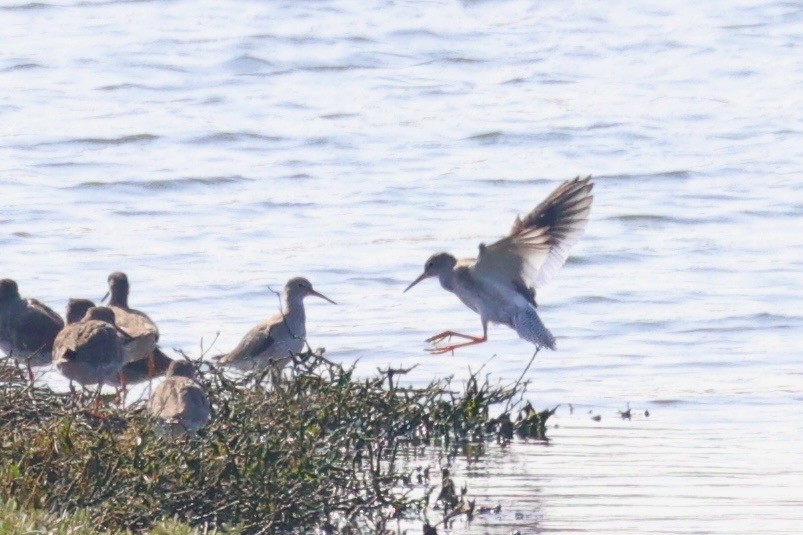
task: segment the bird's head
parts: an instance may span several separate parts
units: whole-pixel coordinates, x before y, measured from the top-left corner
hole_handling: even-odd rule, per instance
[[[191,379],[195,379],[196,375],[196,367],[190,362],[186,360],[173,360],[170,364],[167,371],[166,376],[170,377],[174,376],[183,377]]]
[[[302,298],[309,296],[316,296],[325,300],[333,304],[337,304],[334,301],[313,289],[312,285],[309,280],[303,277],[293,277],[285,284],[285,293],[289,299],[298,298],[304,299]]]
[[[68,302],[66,313],[67,324],[70,324],[78,322],[82,320],[89,309],[96,305],[91,301],[86,299],[75,299],[71,298]]]
[[[0,303],[11,301],[19,298],[19,292],[17,284],[14,280],[10,279],[2,279],[0,282]]]
[[[404,290],[404,293],[423,280],[430,277],[440,276],[451,271],[454,267],[456,263],[456,259],[453,255],[443,252],[434,254],[426,261],[423,273]]]
[[[121,272],[114,272],[109,275],[107,280],[110,289],[101,301],[105,301],[110,295],[110,305],[118,305],[127,306],[127,299],[129,292],[129,282],[126,274]]]

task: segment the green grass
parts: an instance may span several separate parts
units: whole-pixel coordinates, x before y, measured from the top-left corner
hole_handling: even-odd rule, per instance
[[[91,516],[85,511],[79,511],[71,514],[65,513],[58,515],[35,509],[22,509],[13,501],[0,502],[0,535],[13,535],[41,533],[51,535],[95,535],[100,533],[93,523]],[[148,533],[152,535],[196,535],[202,532],[187,525],[172,521],[163,521],[156,524]],[[106,533],[113,535],[120,535],[132,533],[128,531],[115,531]]]
[[[209,369],[202,378],[213,408],[212,421],[195,436],[172,441],[164,439],[139,405],[122,409],[108,404],[95,414],[87,410],[87,400],[14,380],[0,382],[0,502],[5,503],[3,527],[7,532],[95,533],[94,529],[114,532],[190,533],[197,530],[233,530],[245,533],[305,533],[320,529],[351,529],[357,532],[384,533],[400,518],[420,518],[433,503],[431,496],[438,496],[441,517],[470,514],[473,506],[465,496],[454,494],[447,471],[443,477],[421,478],[408,463],[424,448],[441,452],[442,469],[470,446],[473,455],[481,454],[487,442],[507,442],[515,435],[543,440],[550,411],[535,412],[529,405],[514,404],[520,416],[513,422],[507,413],[492,419],[490,410],[521,396],[523,385],[496,385],[475,376],[455,389],[449,379],[436,380],[422,388],[399,384],[400,370],[385,370],[370,378],[354,377],[353,370],[326,363],[309,353],[297,361],[292,377],[268,381],[267,374],[233,378]],[[0,370],[0,378],[14,375]]]

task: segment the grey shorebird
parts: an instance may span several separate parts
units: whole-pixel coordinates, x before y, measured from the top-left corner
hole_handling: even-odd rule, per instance
[[[457,348],[486,342],[489,322],[507,325],[516,331],[519,337],[534,344],[537,350],[543,347],[555,350],[555,339],[538,316],[535,290],[546,283],[566,262],[571,247],[579,238],[587,223],[593,198],[591,194],[593,184],[590,176],[583,179],[579,177],[563,182],[542,202],[523,218],[517,217],[508,235],[489,245],[480,244],[478,258],[459,260],[449,253],[437,253],[426,261],[423,273],[406,288],[405,292],[426,278],[437,276],[442,287],[453,293],[469,308],[480,315],[483,331],[482,336],[473,336],[446,330],[427,339],[434,346],[428,350],[434,354],[448,353]],[[436,344],[453,337],[464,338],[466,342],[441,346]]]
[[[322,294],[314,290],[311,283],[303,277],[296,277],[289,280],[284,286],[282,312],[271,317],[252,328],[231,352],[215,357],[219,364],[230,366],[243,370],[263,369],[269,366],[280,368],[290,360],[293,355],[302,351],[306,338],[304,298],[308,296],[316,296],[336,305],[336,303]]]
[[[109,298],[108,307],[113,311],[116,326],[131,338],[124,346],[124,363],[129,363],[147,359],[149,368],[153,360],[153,353],[159,338],[159,332],[157,326],[147,315],[140,311],[129,307],[128,300],[130,286],[126,274],[121,272],[114,272],[108,276],[109,291],[103,299]]]
[[[64,326],[64,322],[58,314],[35,298],[21,298],[17,283],[10,279],[1,279],[0,284],[0,347],[9,356],[33,366],[47,365],[51,362],[53,343],[58,333]]]
[[[98,392],[122,369],[125,337],[117,330],[114,324],[115,319],[112,310],[106,307],[85,307],[92,302],[84,300],[69,300],[67,316],[72,320],[55,338],[53,350],[53,364],[66,378],[85,386],[98,384]],[[84,317],[76,322],[75,319],[82,309],[87,309]]]
[[[164,380],[154,391],[147,404],[148,412],[157,419],[164,434],[173,438],[189,433],[194,433],[208,421],[210,416],[210,405],[203,388],[196,380],[195,373],[195,368],[191,362],[177,360],[171,362]]]

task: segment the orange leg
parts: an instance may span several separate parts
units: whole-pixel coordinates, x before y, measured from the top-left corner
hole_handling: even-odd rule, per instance
[[[477,337],[460,333],[454,332],[456,331],[447,330],[433,336],[425,340],[426,341],[435,344],[445,339],[450,339],[454,336],[464,338],[470,340],[477,340]]]
[[[481,343],[487,341],[487,335],[482,337],[469,337],[470,341],[462,343],[427,349],[428,352],[432,354],[441,354],[449,352],[453,352],[456,348],[464,347]]]
[[[469,340],[466,342],[438,347],[434,347],[426,350],[432,354],[443,354],[449,352],[453,353],[455,349],[481,343],[487,341],[487,322],[483,319],[483,335],[480,337],[472,336],[459,333],[452,331],[445,331],[430,338],[428,341],[435,344],[445,339],[449,339],[453,336],[461,337]]]
[[[116,400],[117,404],[121,406],[124,405],[125,399],[127,392],[127,382],[124,374],[121,370],[118,374],[118,380],[120,384],[120,388],[119,389],[116,396]]]

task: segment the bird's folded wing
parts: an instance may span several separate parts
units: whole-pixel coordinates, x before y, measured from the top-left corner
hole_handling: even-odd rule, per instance
[[[270,328],[271,326],[270,321],[258,325],[251,329],[242,339],[238,346],[229,353],[219,359],[219,362],[224,364],[228,362],[251,359],[256,357],[268,350],[274,340],[270,335]]]
[[[480,246],[480,253],[473,271],[479,276],[508,282],[524,294],[529,288],[543,286],[565,264],[570,249],[579,238],[587,223],[593,198],[591,194],[593,186],[590,176],[583,179],[579,177],[562,183],[541,203],[522,219],[517,217],[510,232],[507,236],[488,246]]]

